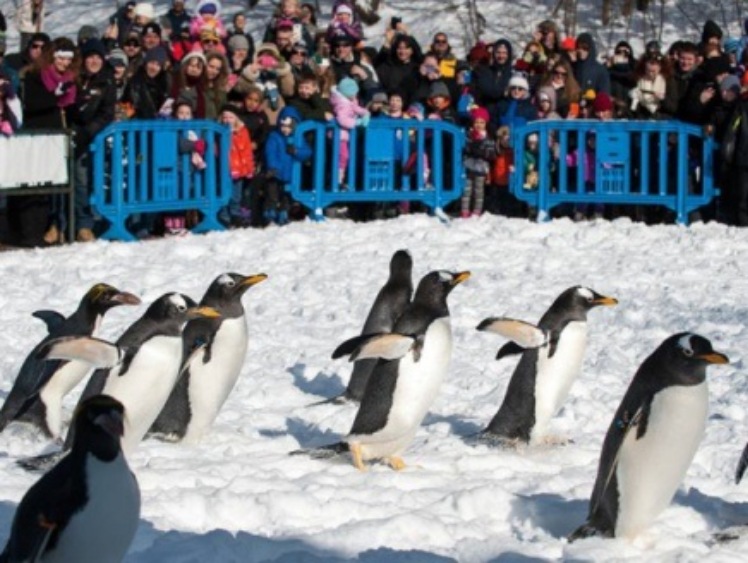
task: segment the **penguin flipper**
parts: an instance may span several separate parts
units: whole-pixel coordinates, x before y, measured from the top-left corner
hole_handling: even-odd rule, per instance
[[[332,358],[336,359],[342,356],[349,355],[349,361],[365,359],[379,359],[392,360],[401,358],[412,349],[416,340],[413,336],[409,336],[395,333],[382,333],[384,334],[367,335],[354,338],[347,341],[340,345],[334,352]]]
[[[745,472],[748,467],[748,442],[743,451],[741,456],[736,470],[735,479],[735,483],[739,484],[742,479]]]
[[[66,320],[65,316],[58,312],[53,310],[39,310],[33,312],[32,316],[41,320],[46,324],[49,333],[52,334],[58,330]]]
[[[497,361],[507,356],[519,354],[523,353],[526,349],[513,342],[508,342],[499,349],[495,358]]]
[[[86,362],[97,368],[110,368],[116,366],[122,361],[123,355],[122,350],[114,344],[97,338],[89,337],[68,336],[50,340],[40,347],[37,353],[37,358],[43,360],[77,360]]]
[[[62,450],[27,458],[22,458],[16,461],[16,464],[27,471],[32,472],[45,472],[58,463],[63,458],[67,455],[68,451],[66,450]]]
[[[477,330],[497,333],[512,341],[522,348],[537,348],[547,343],[548,339],[546,332],[537,326],[524,321],[503,317],[491,317],[483,320],[476,328]]]

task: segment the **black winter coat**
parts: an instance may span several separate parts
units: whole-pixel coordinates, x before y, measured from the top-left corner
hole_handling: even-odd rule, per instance
[[[135,113],[133,117],[141,119],[153,119],[157,117],[159,110],[167,98],[170,90],[170,83],[169,74],[163,71],[153,78],[150,78],[145,71],[145,67],[141,67],[126,86],[125,91],[122,97],[122,101],[132,104]]]
[[[57,106],[58,100],[54,93],[47,90],[43,83],[39,71],[27,73],[24,79],[24,83],[22,103],[24,118],[23,129],[64,129],[66,119],[65,110]]]
[[[76,100],[69,113],[69,126],[74,130],[75,152],[76,157],[84,155],[97,133],[113,121],[115,111],[116,95],[116,87],[111,73],[106,66],[96,75],[82,76],[78,86]]]

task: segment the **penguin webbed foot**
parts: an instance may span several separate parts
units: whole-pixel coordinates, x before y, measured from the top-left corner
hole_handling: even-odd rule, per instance
[[[541,441],[542,444],[548,446],[565,446],[575,443],[572,439],[562,436],[554,435],[547,435],[542,438]]]
[[[580,539],[584,539],[597,536],[609,538],[613,537],[612,532],[607,532],[599,528],[590,522],[587,522],[579,527],[567,537],[567,541],[570,543]]]
[[[493,447],[510,450],[518,450],[527,445],[527,441],[517,437],[512,438],[488,431],[482,431],[474,437],[477,442],[483,444]]]
[[[392,456],[386,459],[388,464],[393,470],[397,471],[401,471],[407,468],[407,466],[403,460],[399,457],[395,456]]]

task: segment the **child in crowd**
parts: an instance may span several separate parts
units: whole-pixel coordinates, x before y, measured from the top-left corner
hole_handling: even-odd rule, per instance
[[[491,171],[490,177],[491,181],[486,191],[486,209],[491,213],[496,214],[500,213],[509,216],[518,216],[517,200],[510,193],[509,187],[510,175],[514,170],[514,151],[510,144],[511,140],[510,130],[509,126],[501,126],[496,133],[496,154]]]
[[[20,101],[9,78],[3,73],[0,67],[0,135],[9,136],[15,132],[21,127],[23,119],[22,108]]]
[[[439,80],[430,85],[428,96],[428,106],[430,111],[428,115],[428,119],[435,119],[453,123],[457,123],[457,115],[455,110],[451,104],[451,97],[447,86],[443,81]]]
[[[461,201],[461,217],[478,216],[482,214],[484,207],[485,186],[491,163],[496,158],[496,149],[494,140],[488,134],[487,128],[489,120],[489,113],[484,107],[475,107],[470,113],[471,125],[467,132],[464,165],[467,177]]]
[[[536,190],[539,182],[538,170],[539,154],[539,137],[535,132],[527,136],[523,160],[523,176],[524,180],[523,187],[526,190]]]
[[[197,14],[192,19],[190,23],[190,33],[193,41],[198,41],[202,32],[210,30],[222,40],[226,38],[227,33],[220,16],[220,2],[213,0],[199,0],[196,10]]]
[[[297,109],[287,106],[280,111],[276,127],[268,136],[265,146],[265,163],[266,167],[264,197],[264,217],[267,222],[281,225],[288,222],[288,211],[289,205],[288,196],[284,193],[285,185],[291,181],[294,162],[304,162],[312,156],[312,150],[301,136],[297,142],[294,138],[294,131],[301,119]]]
[[[348,189],[345,184],[347,167],[349,159],[349,145],[350,131],[358,126],[367,127],[370,116],[370,112],[360,105],[357,99],[359,88],[355,80],[345,77],[332,89],[330,100],[336,120],[341,129],[340,136],[338,179],[341,189]]]
[[[398,119],[404,117],[404,102],[403,95],[399,92],[391,92],[389,96],[386,108],[387,115],[391,118]]]
[[[311,72],[303,72],[297,80],[296,95],[288,100],[288,105],[296,108],[304,120],[329,121],[334,118],[332,107],[329,100],[321,97],[319,90],[319,83],[316,75]]]
[[[221,213],[223,220],[235,227],[246,227],[250,225],[250,212],[248,207],[243,204],[244,198],[244,191],[246,183],[254,176],[255,168],[251,139],[249,131],[240,118],[238,108],[231,104],[226,104],[221,108],[219,118],[221,123],[228,126],[231,132],[231,143],[229,157],[229,163],[232,180],[232,194],[228,207]]]

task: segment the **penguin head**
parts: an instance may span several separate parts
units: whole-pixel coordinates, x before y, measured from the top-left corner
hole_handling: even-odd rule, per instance
[[[136,305],[141,303],[140,299],[132,293],[121,291],[111,285],[104,283],[98,283],[91,287],[81,301],[81,307],[88,309],[99,314],[103,313],[112,308],[122,305]]]
[[[573,318],[586,319],[586,314],[590,309],[600,306],[613,306],[618,303],[617,299],[605,296],[598,293],[590,288],[582,286],[574,286],[564,291],[557,299],[552,308],[560,307],[570,312]]]
[[[729,363],[729,358],[724,354],[714,350],[710,341],[704,337],[690,332],[682,332],[674,335],[666,339],[655,352],[654,356],[659,358],[665,368],[663,371],[675,380],[671,383],[685,385],[693,385],[701,383],[705,379],[707,367],[711,364],[724,364]]]
[[[116,457],[120,450],[120,440],[124,432],[124,424],[125,414],[123,404],[109,395],[95,395],[83,401],[76,410],[73,423],[74,429],[73,452],[89,452],[103,461],[110,461]]]
[[[458,272],[452,272],[444,270],[437,270],[431,272],[422,278],[419,284],[414,297],[414,303],[420,303],[438,308],[442,308],[446,306],[446,299],[450,292],[459,284],[468,279],[471,275],[470,271]]]
[[[390,263],[390,276],[393,277],[406,276],[409,280],[412,275],[413,260],[411,254],[406,250],[402,249],[395,252],[392,257]]]
[[[157,322],[169,323],[169,321],[180,325],[192,319],[199,318],[216,318],[220,316],[214,308],[206,306],[198,306],[196,302],[187,295],[179,293],[167,293],[158,298],[148,309],[145,316]]]
[[[237,273],[225,273],[218,276],[211,284],[201,302],[204,305],[219,305],[239,301],[244,293],[251,287],[260,283],[269,277],[263,273],[245,276]]]

